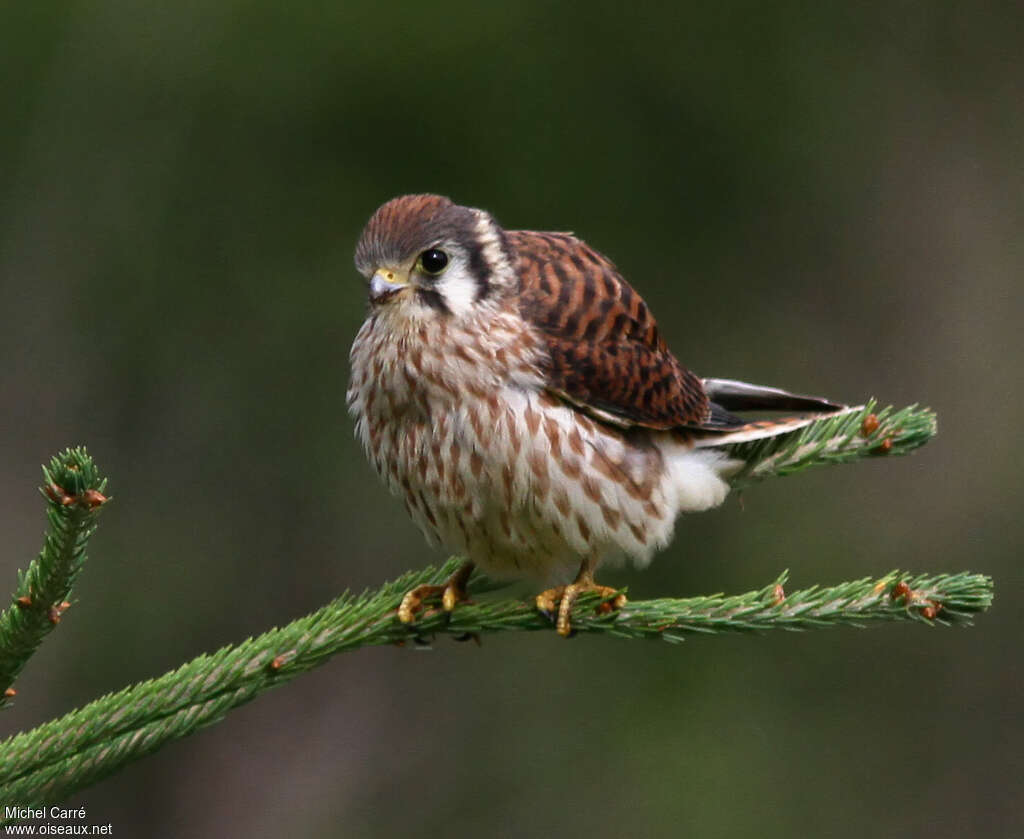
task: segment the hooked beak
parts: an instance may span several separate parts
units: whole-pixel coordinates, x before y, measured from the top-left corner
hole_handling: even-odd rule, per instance
[[[369,300],[375,304],[382,304],[392,299],[402,291],[409,287],[408,277],[391,270],[381,268],[376,271],[371,278],[369,285]]]

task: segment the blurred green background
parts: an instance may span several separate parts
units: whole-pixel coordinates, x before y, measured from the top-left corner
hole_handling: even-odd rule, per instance
[[[968,631],[904,626],[700,640],[677,647],[593,638],[487,637],[482,648],[440,640],[432,652],[378,648],[344,656],[84,793],[74,801],[120,836],[836,836],[1012,835],[1023,823],[1022,754],[1020,436],[1024,250],[1024,19],[1019,4],[806,4],[420,3],[36,1],[0,11],[0,528],[7,587],[40,547],[39,464],[64,445],[86,444],[110,478],[113,495],[69,614],[26,670],[2,733],[30,727],[99,695],[310,611],[347,588],[360,589],[437,559],[374,477],[354,441],[344,402],[348,348],[364,314],[364,292],[350,255],[371,210],[397,193],[431,190],[492,211],[505,226],[573,230],[613,258],[652,306],[675,353],[699,374],[738,377],[853,401],[924,402],[939,411],[940,437],[912,457],[832,469],[759,486],[715,512],[680,521],[675,542],[647,571],[605,575],[636,598],[753,589],[790,567],[793,587],[906,569],[994,574],[997,604]]]

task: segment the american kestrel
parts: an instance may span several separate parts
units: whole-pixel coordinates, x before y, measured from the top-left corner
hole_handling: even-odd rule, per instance
[[[504,230],[487,211],[460,206],[438,195],[408,195],[388,201],[371,216],[356,247],[355,265],[368,282],[369,313],[352,346],[348,401],[358,436],[374,468],[429,540],[468,558],[446,586],[414,588],[402,601],[398,617],[410,624],[425,598],[439,596],[449,612],[462,597],[474,564],[497,577],[527,576],[550,582],[573,580],[537,596],[538,609],[557,614],[557,631],[570,634],[570,607],[581,592],[595,590],[609,598],[615,591],[595,584],[594,571],[603,560],[626,557],[642,567],[671,540],[676,516],[721,505],[729,490],[728,478],[745,465],[722,450],[728,443],[787,433],[817,417],[846,409],[831,401],[725,379],[701,379],[681,365],[667,347],[646,304],[608,259],[569,233]],[[749,410],[804,412],[805,416],[748,422],[731,412]]]

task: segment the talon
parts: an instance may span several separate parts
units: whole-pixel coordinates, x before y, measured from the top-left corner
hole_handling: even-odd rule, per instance
[[[625,606],[628,601],[627,595],[618,592],[615,588],[599,586],[598,589],[603,596],[607,596],[614,593],[614,597],[599,604],[597,608],[598,613],[603,614],[607,614],[611,612],[620,610]]]
[[[554,587],[556,588],[547,589],[536,596],[535,601],[536,609],[544,615],[548,620],[555,622],[557,615],[557,604],[561,600],[566,588],[565,586]]]
[[[423,607],[424,601],[440,597],[444,611],[449,613],[453,611],[458,603],[467,599],[466,585],[474,567],[472,563],[467,562],[462,565],[449,579],[444,585],[436,585],[426,584],[415,587],[405,594],[397,610],[397,616],[403,624],[414,624],[417,612]]]
[[[605,599],[596,609],[597,614],[606,614],[612,611],[621,609],[627,602],[627,596],[611,587],[596,584],[593,580],[591,570],[585,565],[576,579],[572,584],[548,589],[537,595],[535,600],[536,608],[549,619],[554,620],[557,632],[564,637],[571,637],[576,633],[571,624],[571,610],[579,595],[584,593],[595,592]]]
[[[574,583],[566,587],[559,604],[558,616],[556,624],[556,631],[563,637],[569,638],[572,633],[571,618],[571,608],[581,592],[580,584]]]
[[[445,586],[442,595],[442,607],[447,612],[452,612],[460,599],[465,599],[465,591],[458,590],[450,584]]]
[[[411,624],[415,622],[415,614],[422,608],[424,600],[440,596],[444,590],[443,586],[426,584],[415,587],[404,595],[397,612],[399,620],[405,624]]]

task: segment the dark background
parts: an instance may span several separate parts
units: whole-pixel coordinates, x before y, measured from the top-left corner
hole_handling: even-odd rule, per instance
[[[350,259],[361,225],[378,204],[398,193],[431,190],[492,211],[509,228],[572,229],[612,257],[652,306],[673,349],[696,372],[770,383],[850,401],[930,404],[940,415],[940,436],[913,457],[826,470],[759,486],[714,512],[680,521],[675,542],[648,571],[606,575],[638,597],[750,590],[790,567],[793,587],[906,569],[986,572],[996,577],[997,603],[968,631],[905,625],[656,644],[539,635],[487,637],[482,648],[440,640],[432,652],[387,648],[347,654],[77,796],[93,823],[112,822],[116,836],[277,836],[1010,836],[1022,823],[1020,483],[1024,44],[1018,4],[887,4],[873,12],[840,4],[382,3],[34,1],[0,11],[0,529],[7,586],[38,551],[43,524],[39,464],[65,445],[86,444],[110,479],[113,494],[69,613],[26,670],[2,732],[28,728],[104,693],[313,610],[347,588],[360,590],[437,559],[373,476],[353,438],[344,403],[348,349],[364,313],[364,290]]]

